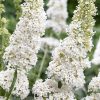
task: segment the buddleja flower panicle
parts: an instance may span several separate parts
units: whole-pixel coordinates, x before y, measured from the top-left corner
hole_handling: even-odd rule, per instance
[[[5,67],[9,68],[11,67],[16,68],[17,65],[17,69],[19,69],[29,71],[32,67],[32,66],[36,64],[37,60],[37,54],[40,47],[40,42],[38,41],[40,38],[41,34],[45,32],[45,22],[46,18],[45,13],[43,9],[43,2],[42,0],[38,1],[34,2],[36,1],[26,0],[26,2],[21,5],[22,7],[22,17],[21,15],[20,20],[16,26],[16,28],[13,35],[10,38],[10,44],[5,50],[5,52],[3,58],[5,63],[7,63],[9,64]],[[38,5],[38,9],[37,7]]]
[[[30,93],[29,86],[29,82],[27,76],[28,71],[29,71],[36,65],[37,59],[37,55],[38,51],[40,48],[40,42],[39,40],[41,36],[41,34],[45,32],[45,27],[46,15],[43,8],[43,0],[25,0],[25,1],[21,6],[22,10],[22,14],[20,18],[19,17],[19,22],[17,23],[16,28],[14,32],[11,36],[10,38],[9,45],[5,50],[5,52],[3,56],[4,62],[6,69],[6,70],[0,72],[0,85],[5,91],[10,92],[11,92],[12,95],[16,95],[16,96],[21,98],[21,100],[25,99],[28,95]],[[11,90],[12,83],[14,82],[14,79],[16,79],[14,85]],[[9,98],[8,96],[7,99]],[[15,75],[16,73],[16,77]]]
[[[66,29],[67,25],[66,21],[68,17],[67,6],[67,0],[50,0],[47,5],[48,7],[47,11],[46,11],[48,19],[46,22],[46,28],[49,29],[47,28],[52,28],[52,30],[56,33],[66,32]]]
[[[40,100],[39,99],[43,100],[42,97],[45,97],[46,100],[50,100],[48,98],[52,97],[54,99],[61,100],[59,99],[68,100],[75,100],[75,98],[73,90],[74,88],[74,91],[78,89],[83,88],[85,83],[84,69],[89,68],[91,67],[90,62],[87,56],[87,53],[91,50],[92,46],[92,40],[91,40],[94,33],[93,29],[95,22],[95,21],[93,18],[94,14],[95,16],[96,9],[94,3],[96,1],[90,0],[79,0],[79,4],[74,12],[74,17],[73,15],[72,21],[67,30],[68,34],[68,37],[65,38],[53,52],[52,57],[52,61],[50,62],[46,72],[47,76],[52,82],[49,82],[54,84],[51,85],[53,86],[47,84],[47,78],[44,82],[38,83],[40,81],[38,80],[34,86],[33,84],[33,93],[37,95],[37,98],[35,95],[36,100]],[[52,88],[52,87],[58,90],[58,92],[53,91]],[[63,87],[66,88],[67,88],[65,93],[62,89]],[[61,83],[61,87],[59,88],[58,86],[59,82]],[[56,86],[53,82],[54,81],[56,82]],[[45,94],[48,94],[48,97],[45,96]],[[44,88],[44,91],[41,90]],[[90,4],[86,3],[89,2]],[[50,86],[51,88],[47,87]],[[48,91],[49,88],[49,93]],[[60,94],[59,92],[60,90]],[[70,93],[70,97],[69,95]],[[42,91],[39,91],[40,90]]]

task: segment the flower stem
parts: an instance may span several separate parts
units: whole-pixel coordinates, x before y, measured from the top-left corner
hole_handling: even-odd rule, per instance
[[[14,88],[16,82],[17,76],[17,68],[14,73],[14,77],[11,85],[10,90],[7,96],[6,100],[10,100],[9,99],[11,96],[11,94]]]
[[[39,67],[39,72],[37,78],[38,80],[40,78],[43,67],[45,61],[48,51],[48,49],[46,45],[46,49],[45,49],[43,58],[41,62],[40,69]]]

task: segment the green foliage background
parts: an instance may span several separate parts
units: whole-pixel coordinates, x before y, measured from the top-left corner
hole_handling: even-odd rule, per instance
[[[2,3],[5,5],[5,9],[6,11],[4,15],[3,16],[7,18],[8,22],[6,26],[7,26],[7,28],[11,34],[12,34],[15,28],[16,24],[19,20],[19,18],[21,14],[21,10],[20,5],[23,1],[24,0],[4,0],[6,1]],[[90,60],[92,59],[93,53],[95,49],[97,42],[100,36],[100,0],[96,0],[96,5],[98,9],[98,14],[95,18],[96,22],[96,24],[94,28],[94,29],[96,32],[96,33],[93,38],[94,48],[93,48],[91,53],[89,53]],[[39,68],[41,64],[44,54],[44,51],[40,51],[38,54],[38,60],[39,60],[36,66],[36,68],[34,68],[30,71],[28,76],[30,84],[30,88],[31,88],[35,81],[37,77]],[[87,90],[87,86],[93,76],[97,76],[98,74],[98,70],[100,66],[98,65],[99,66],[92,65],[92,68],[88,69],[84,71],[86,78],[86,82],[87,82],[85,86]],[[67,23],[70,23],[71,21],[72,15],[73,17],[73,12],[76,8],[77,4],[77,0],[68,0],[68,8],[69,18],[67,19]],[[50,60],[51,60],[51,55],[49,51],[50,49],[47,47],[44,48],[48,49],[47,54],[45,58],[45,63],[44,61],[42,72],[40,77],[43,79],[47,78],[46,77],[45,72]],[[53,35],[51,36],[55,37],[59,39],[62,39],[66,37],[66,34],[64,33],[62,33],[58,36],[54,35],[56,34],[54,33],[50,30],[46,30],[46,35],[44,36],[49,36]],[[77,91],[76,94],[77,99],[80,100],[80,98],[86,95],[87,93],[87,91],[79,90],[81,91]],[[5,95],[5,93],[0,87],[0,95]],[[25,100],[32,100],[32,98],[30,97],[34,96],[30,93],[29,97]],[[44,9],[45,7],[45,11],[47,8],[46,3],[47,5],[48,0],[44,0],[45,4]],[[15,97],[11,100],[20,100],[19,98],[15,98]],[[1,37],[0,39],[0,46],[1,44]],[[6,41],[6,40],[7,39],[3,40]],[[0,48],[1,50],[1,46]]]

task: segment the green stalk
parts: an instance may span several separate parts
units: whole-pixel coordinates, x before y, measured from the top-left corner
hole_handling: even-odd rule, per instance
[[[11,95],[15,85],[17,78],[17,68],[14,73],[14,77],[11,85],[9,93],[8,92],[6,100],[9,100],[10,97],[11,99]]]
[[[47,46],[44,52],[44,55],[42,60],[41,63],[39,70],[39,72],[37,78],[38,80],[40,78],[41,74],[44,64],[44,62],[45,62],[48,51],[48,50]]]

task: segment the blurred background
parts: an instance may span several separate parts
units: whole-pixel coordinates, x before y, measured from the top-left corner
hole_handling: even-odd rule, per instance
[[[5,10],[6,10],[5,14],[3,15],[8,21],[6,26],[10,33],[12,34],[16,26],[16,24],[19,20],[19,18],[21,14],[21,10],[20,5],[23,1],[24,0],[5,0],[5,2],[3,2],[5,6]],[[100,0],[96,0],[96,6],[98,10],[98,14],[95,18],[96,22],[96,24],[94,28],[94,29],[96,32],[96,33],[93,38],[93,42],[94,46],[92,50],[89,54],[90,60],[92,59],[94,51],[95,51],[96,45],[100,36]],[[38,59],[39,59],[35,68],[34,68],[29,72],[28,76],[30,84],[30,88],[32,87],[35,82],[37,75],[38,75],[38,71],[44,55],[44,51],[42,50],[40,50],[38,54]],[[86,78],[86,85],[85,85],[87,89],[87,86],[93,76],[97,76],[98,74],[99,68],[100,66],[92,65],[92,68],[88,69],[84,71]],[[68,16],[69,16],[67,20],[65,21],[69,24],[71,21],[73,14],[73,12],[76,8],[77,4],[77,0],[68,0]],[[46,53],[45,62],[43,63],[43,67],[42,71],[40,75],[40,78],[45,79],[46,77],[46,76],[45,72],[50,60],[51,60],[51,53],[49,51],[50,49],[48,48],[48,52]],[[80,90],[82,92],[78,92],[78,90],[76,94],[78,100],[80,100],[81,97],[86,95],[86,91]],[[56,34],[52,34],[52,37],[54,37],[58,39],[63,39],[67,36],[66,33],[63,33],[59,34],[59,36],[54,35]],[[48,7],[47,6],[48,0],[44,0],[45,5],[44,6],[44,7],[46,11]],[[49,34],[51,31],[51,30],[46,30],[46,32],[44,36],[43,37],[51,35]],[[0,93],[0,95],[4,95],[4,92],[1,88]],[[25,99],[28,100],[33,100],[31,99]],[[31,92],[30,95],[31,96],[32,96]]]

